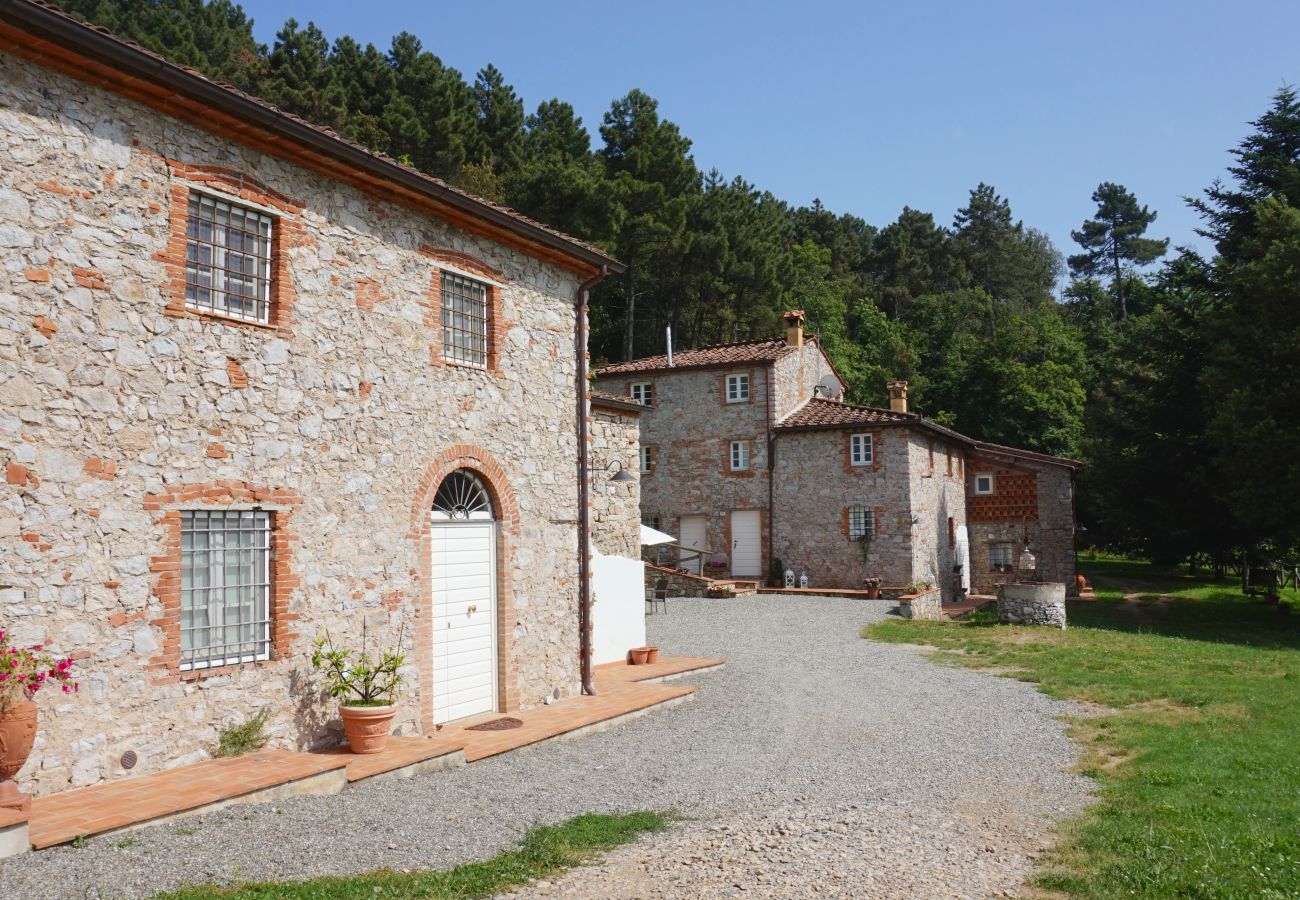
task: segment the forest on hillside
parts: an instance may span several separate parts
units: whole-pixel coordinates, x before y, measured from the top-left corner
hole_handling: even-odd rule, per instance
[[[255,40],[249,15],[229,0],[59,0],[69,12],[340,133],[349,139],[601,246],[628,265],[627,275],[600,285],[592,299],[593,357],[612,361],[661,351],[665,325],[681,347],[780,334],[783,309],[802,308],[848,382],[850,402],[882,405],[886,380],[908,378],[914,406],[927,416],[978,438],[1083,459],[1080,517],[1089,543],[1166,560],[1279,567],[1300,549],[1300,99],[1291,87],[1279,90],[1238,145],[1230,171],[1187,190],[1215,252],[1208,258],[1159,236],[1156,215],[1120,184],[1102,183],[1091,198],[1096,213],[1081,223],[1067,252],[1015,217],[1009,200],[982,182],[949,220],[910,207],[882,225],[820,205],[794,206],[740,177],[700,166],[687,138],[640,89],[614,99],[593,134],[563,99],[545,99],[530,109],[494,64],[468,79],[407,32],[383,49],[288,19],[269,48]]]

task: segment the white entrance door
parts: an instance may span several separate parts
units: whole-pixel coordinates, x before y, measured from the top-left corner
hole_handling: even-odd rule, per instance
[[[496,701],[495,544],[495,523],[433,524],[431,528],[432,555],[434,722],[440,723],[494,710]]]
[[[731,512],[732,547],[731,552],[731,576],[736,577],[761,577],[761,522],[760,513],[757,509]]]
[[[684,557],[690,551],[697,551],[702,554],[707,548],[706,539],[706,532],[707,518],[703,516],[683,516],[680,520],[679,544],[684,552]],[[682,566],[697,574],[701,573],[702,557],[687,557],[682,562]]]

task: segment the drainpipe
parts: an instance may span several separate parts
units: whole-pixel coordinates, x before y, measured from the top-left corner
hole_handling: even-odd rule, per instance
[[[595,695],[592,666],[590,564],[590,491],[589,480],[590,426],[588,408],[588,292],[608,274],[608,268],[602,264],[598,273],[578,286],[574,299],[576,319],[575,338],[575,354],[576,366],[575,385],[578,449],[578,529],[580,674],[582,694]]]

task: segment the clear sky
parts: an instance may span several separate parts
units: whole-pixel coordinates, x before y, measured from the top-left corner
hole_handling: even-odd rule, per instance
[[[795,205],[819,199],[836,213],[850,212],[882,227],[906,205],[932,212],[945,225],[979,180],[995,185],[1023,221],[1048,233],[1062,252],[1074,252],[1069,232],[1093,211],[1090,194],[1101,180],[1120,181],[1160,214],[1150,234],[1202,246],[1192,232],[1198,221],[1179,198],[1198,192],[1223,173],[1233,147],[1283,83],[1300,83],[1300,2],[1279,0],[1062,3],[1058,0],[951,2],[681,2],[677,0],[455,3],[242,0],[260,40],[270,43],[285,17],[315,21],[331,39],[344,33],[386,49],[393,34],[406,29],[468,80],[489,61],[501,69],[531,112],[541,100],[556,97],[573,103],[599,146],[598,124],[610,101],[637,86],[659,100],[661,112],[689,136],[698,167],[741,176]]]

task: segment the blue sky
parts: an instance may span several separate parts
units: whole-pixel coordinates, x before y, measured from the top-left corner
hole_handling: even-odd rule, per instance
[[[429,3],[243,0],[260,40],[270,43],[285,17],[315,21],[331,39],[345,33],[386,49],[393,34],[406,29],[468,78],[490,61],[501,69],[531,109],[553,95],[574,104],[593,136],[611,100],[638,86],[659,100],[661,112],[693,140],[697,165],[743,177],[795,205],[820,197],[826,206],[884,226],[906,205],[932,212],[945,225],[980,180],[995,185],[1025,222],[1048,233],[1065,254],[1075,250],[1068,233],[1094,210],[1089,195],[1103,179],[1123,183],[1160,214],[1151,234],[1202,246],[1193,233],[1197,220],[1179,198],[1205,188],[1229,163],[1226,151],[1240,140],[1282,84],[1300,82],[1300,2],[1040,2],[862,3],[809,0],[798,3],[690,2]]]

